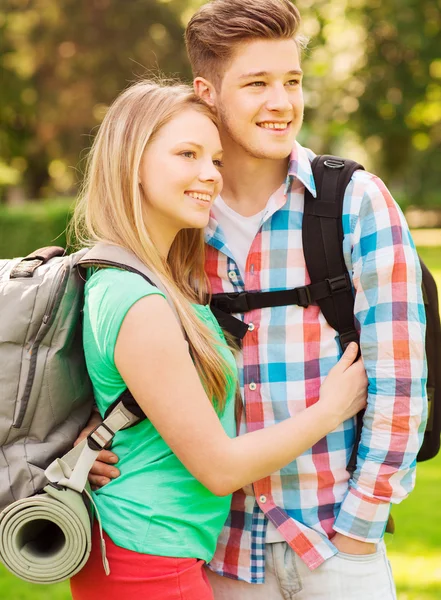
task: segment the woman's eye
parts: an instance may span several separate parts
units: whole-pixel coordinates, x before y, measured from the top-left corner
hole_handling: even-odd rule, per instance
[[[196,158],[196,152],[192,151],[186,151],[181,153],[181,156],[183,156],[187,158]]]
[[[296,86],[300,85],[300,81],[298,80],[289,80],[287,84],[292,87],[296,87]]]
[[[215,159],[214,161],[213,159],[213,163],[216,167],[220,168],[224,166],[224,163],[219,159]]]

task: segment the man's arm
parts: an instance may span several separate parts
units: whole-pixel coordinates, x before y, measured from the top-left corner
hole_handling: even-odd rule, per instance
[[[113,453],[107,450],[102,450],[99,454],[89,474],[88,479],[93,490],[109,483],[111,479],[116,478],[120,474],[119,470],[115,467],[113,465],[118,462],[118,457]],[[96,426],[102,422],[102,419],[99,413],[94,410],[85,428],[81,431],[77,440],[75,441],[74,446],[80,443]]]
[[[414,485],[416,456],[422,441],[427,413],[425,346],[425,316],[421,290],[421,271],[418,258],[404,217],[381,180],[367,173],[358,172],[349,186],[345,200],[346,229],[351,229],[351,234],[345,237],[345,257],[352,268],[355,291],[355,315],[360,327],[360,346],[368,377],[368,402],[357,459],[357,468],[349,484],[349,490],[342,504],[334,526],[335,531],[355,540],[374,543],[382,539],[392,503],[398,503],[410,493]]]

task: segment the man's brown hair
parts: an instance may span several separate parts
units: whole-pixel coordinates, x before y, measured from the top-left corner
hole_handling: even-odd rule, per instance
[[[303,38],[297,34],[300,23],[300,15],[298,9],[288,0],[211,0],[200,8],[192,17],[186,29],[185,38],[187,50],[194,76],[200,76],[208,79],[217,86],[220,82],[223,70],[231,57],[235,47],[239,43],[247,40],[260,39],[295,39],[300,50],[303,44]]]

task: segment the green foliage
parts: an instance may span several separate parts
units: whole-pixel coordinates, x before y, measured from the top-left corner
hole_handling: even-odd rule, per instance
[[[3,70],[0,112],[0,162],[10,165],[20,174],[31,198],[53,191],[61,193],[72,188],[77,181],[74,169],[82,153],[91,143],[90,133],[101,121],[109,104],[128,83],[150,71],[157,71],[159,65],[164,73],[190,75],[184,47],[181,11],[189,4],[184,0],[165,1],[145,0],[126,2],[119,0],[93,0],[79,4],[74,0],[3,0],[0,9],[0,64]]]
[[[404,191],[421,205],[433,205],[440,202],[439,188],[440,184],[439,157],[441,146],[441,3],[430,0],[392,0],[385,2],[366,0],[362,11],[364,27],[366,32],[365,64],[353,74],[363,82],[365,90],[360,99],[360,106],[355,116],[355,125],[363,138],[372,140],[380,147],[375,163],[377,168],[396,188]]]
[[[160,67],[163,73],[187,79],[191,76],[183,41],[184,26],[191,14],[205,0],[93,0],[81,3],[69,0],[4,0],[0,7],[0,66],[3,72],[0,111],[0,191],[20,185],[30,198],[74,193],[79,179],[77,169],[109,104],[130,81]],[[294,0],[303,17],[302,31],[312,39],[304,58],[306,111],[300,140],[316,151],[340,153],[358,160],[383,177],[396,197],[405,197],[409,203],[424,206],[441,205],[439,158],[441,139],[441,4],[438,0]]]
[[[8,207],[0,206],[0,258],[10,258],[18,256],[24,256],[41,247],[53,245],[66,247],[66,237],[65,232],[70,216],[73,203],[65,200],[54,200],[42,202],[28,203],[23,206],[15,207]]]
[[[406,199],[406,203],[427,207],[441,204],[439,158],[441,147],[441,3],[431,0],[350,0],[294,0],[303,17],[303,30],[311,39],[304,58],[305,120],[301,140],[318,152],[329,152],[353,157],[378,174],[385,180],[395,197]]]

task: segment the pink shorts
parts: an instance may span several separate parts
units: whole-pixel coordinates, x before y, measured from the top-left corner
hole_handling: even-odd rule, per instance
[[[110,567],[110,575],[106,577],[101,558],[98,527],[94,524],[91,555],[84,568],[70,580],[73,600],[95,600],[100,597],[109,600],[122,600],[129,599],[144,600],[214,600],[213,592],[203,569],[205,561],[192,558],[176,558],[142,554],[116,546],[104,532],[106,552]]]

